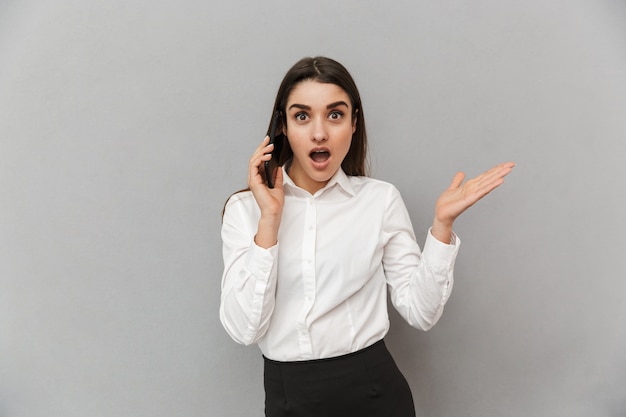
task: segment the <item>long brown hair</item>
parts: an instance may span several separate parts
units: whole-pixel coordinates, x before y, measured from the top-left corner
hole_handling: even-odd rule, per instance
[[[286,105],[290,94],[297,84],[303,81],[312,80],[317,82],[334,84],[342,88],[350,98],[353,110],[352,117],[356,119],[356,129],[353,135],[350,148],[341,165],[345,173],[352,176],[367,176],[367,139],[364,116],[360,95],[357,87],[351,75],[343,65],[333,59],[325,57],[310,57],[302,59],[292,66],[284,77],[278,90],[272,115],[277,111],[281,114],[277,131],[280,132],[275,141],[282,141],[282,149],[277,162],[282,166],[292,158],[293,154],[287,139],[282,132],[282,128],[286,123]],[[269,134],[271,119],[266,133]]]

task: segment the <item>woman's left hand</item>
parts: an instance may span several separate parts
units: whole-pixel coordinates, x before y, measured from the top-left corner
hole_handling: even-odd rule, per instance
[[[449,243],[452,230],[452,226],[457,217],[470,207],[504,182],[504,177],[511,172],[516,163],[510,162],[506,162],[498,165],[478,176],[464,182],[465,174],[461,172],[457,173],[452,181],[450,186],[444,191],[436,201],[435,218],[433,225],[432,232],[433,236],[444,243]]]

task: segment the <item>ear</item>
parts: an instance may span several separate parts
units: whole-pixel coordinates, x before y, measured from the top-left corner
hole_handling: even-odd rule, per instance
[[[353,124],[352,129],[352,133],[354,134],[356,130],[357,121],[357,117],[358,109],[355,109],[353,118],[352,122]]]
[[[278,117],[278,125],[277,134],[278,132],[279,128],[281,133],[285,136],[287,136],[286,119],[284,116],[283,112],[280,110],[276,110],[276,113],[275,113]]]

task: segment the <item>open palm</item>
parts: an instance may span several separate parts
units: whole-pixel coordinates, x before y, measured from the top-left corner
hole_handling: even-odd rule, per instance
[[[464,182],[465,174],[461,172],[457,173],[453,179],[450,186],[439,197],[436,202],[436,207],[435,211],[437,220],[443,223],[451,225],[457,217],[479,200],[496,188],[504,182],[504,177],[509,174],[515,165],[512,161],[498,165],[478,176]]]

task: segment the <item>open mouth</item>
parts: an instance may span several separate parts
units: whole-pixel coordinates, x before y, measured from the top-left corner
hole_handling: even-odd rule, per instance
[[[326,150],[315,150],[310,153],[310,157],[314,162],[318,163],[322,163],[327,161],[330,157],[330,153]]]

